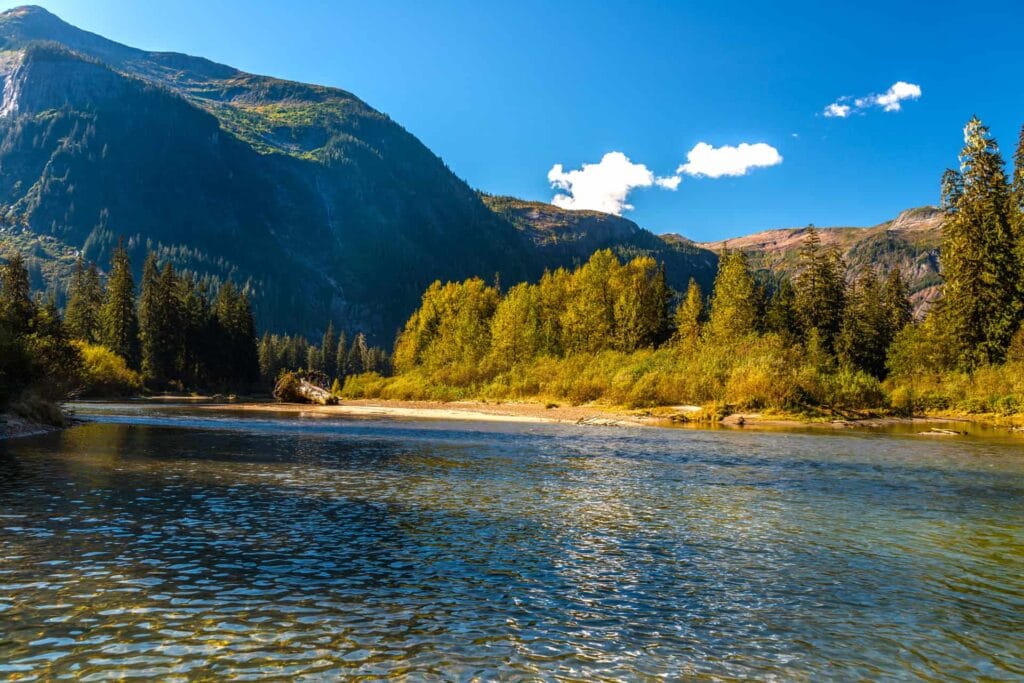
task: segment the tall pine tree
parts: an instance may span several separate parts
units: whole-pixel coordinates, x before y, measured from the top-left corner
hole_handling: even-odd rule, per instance
[[[946,173],[943,179],[943,202],[948,214],[943,227],[941,266],[944,281],[942,310],[948,332],[959,353],[961,367],[971,367],[979,363],[1001,361],[1019,321],[1019,264],[1013,244],[1010,191],[997,143],[979,118],[973,117],[964,129],[965,144],[960,157],[960,172]]]
[[[100,313],[100,339],[101,343],[124,359],[131,368],[138,369],[140,365],[138,318],[136,312],[135,289],[130,260],[122,238],[113,253],[105,300]]]
[[[796,317],[805,336],[812,328],[817,330],[820,343],[829,352],[833,351],[844,318],[846,289],[845,278],[845,265],[836,248],[822,249],[818,231],[812,226],[808,226],[806,237],[798,255],[798,271],[794,280]]]
[[[320,350],[322,358],[322,369],[329,381],[337,376],[336,359],[336,340],[333,322],[329,322],[323,335]]]

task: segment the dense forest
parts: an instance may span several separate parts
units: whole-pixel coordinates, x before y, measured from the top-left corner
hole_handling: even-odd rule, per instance
[[[0,280],[0,408],[11,406],[30,417],[59,422],[59,412],[52,404],[74,395],[101,396],[133,394],[143,390],[211,389],[221,391],[252,390],[260,386],[254,320],[247,297],[228,281],[213,291],[206,282],[177,273],[169,263],[160,268],[154,253],[145,262],[141,286],[137,294],[128,253],[122,242],[114,252],[105,284],[95,263],[87,265],[79,258],[63,315],[58,310],[55,296],[33,297],[24,260],[16,253],[6,259]]]
[[[369,372],[380,373],[389,371],[388,353],[369,345],[362,331],[350,341],[329,322],[319,346],[299,336],[265,334],[259,341],[249,299],[234,283],[177,271],[170,262],[161,263],[155,251],[149,253],[143,266],[141,284],[136,288],[130,256],[123,240],[114,251],[105,279],[96,264],[77,260],[64,311],[58,310],[56,295],[33,296],[25,260],[16,252],[7,257],[0,271],[0,410],[11,408],[27,417],[47,422],[61,422],[59,403],[71,397],[109,397],[161,391],[180,392],[194,391],[267,393],[285,371],[296,371],[339,392],[346,376]]]
[[[349,378],[342,393],[352,397],[456,399],[461,397],[562,399],[577,403],[598,400],[629,406],[703,404],[718,412],[733,408],[817,411],[880,409],[909,413],[923,410],[1014,414],[1024,409],[1024,128],[1014,158],[1014,174],[1008,178],[996,141],[979,119],[974,118],[966,125],[959,170],[948,170],[942,177],[943,235],[941,270],[945,282],[942,296],[923,320],[914,321],[904,276],[897,270],[883,280],[871,269],[850,280],[838,249],[822,247],[814,229],[808,230],[794,276],[756,281],[744,253],[724,247],[709,298],[693,282],[681,297],[672,295],[659,264],[647,256],[623,263],[610,251],[598,251],[581,268],[549,270],[537,284],[520,284],[504,291],[477,278],[431,286],[397,340],[393,358],[395,377],[366,374]]]

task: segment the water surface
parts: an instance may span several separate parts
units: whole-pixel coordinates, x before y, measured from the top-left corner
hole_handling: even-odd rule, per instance
[[[940,439],[878,433],[778,433],[603,428],[547,425],[326,419],[167,407],[106,406],[91,409],[94,421],[57,434],[0,443],[0,677],[89,680],[128,675],[164,679],[277,677],[406,676],[413,679],[535,678],[567,680],[677,678],[788,680],[885,679],[1024,679],[1024,438],[995,436]]]

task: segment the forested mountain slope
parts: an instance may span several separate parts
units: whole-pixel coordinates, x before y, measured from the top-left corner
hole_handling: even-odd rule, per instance
[[[4,217],[3,240],[27,251],[35,277],[60,278],[74,249],[103,264],[120,234],[127,236],[138,269],[147,245],[180,268],[247,283],[262,327],[303,331],[318,330],[329,316],[389,338],[431,280],[501,273],[508,282],[537,274],[530,250],[513,227],[484,207],[475,193],[418,140],[387,117],[345,91],[251,75],[200,58],[136,50],[74,28],[44,10],[27,6],[0,14],[0,64],[4,85],[0,114],[0,211]]]
[[[676,235],[666,239],[640,227],[632,221],[622,217],[599,212],[582,210],[571,211],[548,204],[498,196],[483,195],[484,203],[519,229],[535,248],[543,265],[549,268],[581,265],[597,250],[610,248],[624,261],[642,255],[648,255],[665,264],[668,283],[677,290],[684,291],[691,276],[708,292],[717,268],[717,254]]]

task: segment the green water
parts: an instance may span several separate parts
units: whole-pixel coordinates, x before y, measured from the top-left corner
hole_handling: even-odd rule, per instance
[[[95,680],[123,676],[170,680],[276,677],[332,680],[349,676],[446,680],[536,679],[1024,680],[1024,438],[994,435],[935,440],[905,434],[714,432],[485,423],[311,419],[174,407],[142,408],[125,405],[92,407],[94,421],[61,433],[0,443],[0,678]]]

